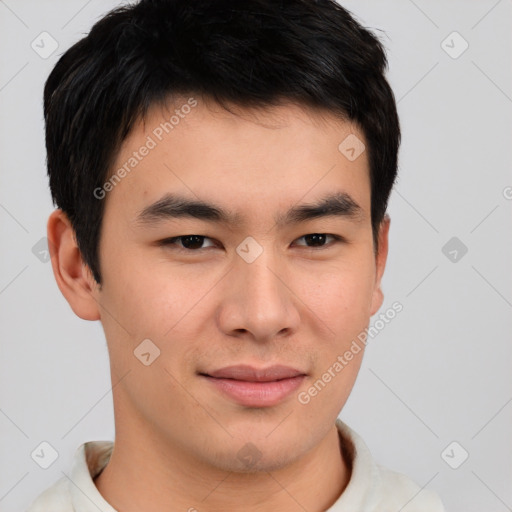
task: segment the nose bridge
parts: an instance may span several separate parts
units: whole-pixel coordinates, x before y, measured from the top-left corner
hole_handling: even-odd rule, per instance
[[[295,328],[298,318],[298,314],[293,305],[292,296],[281,275],[284,271],[281,260],[273,249],[271,243],[262,246],[259,255],[253,260],[244,257],[243,251],[239,259],[235,264],[231,276],[230,287],[232,287],[231,300],[228,307],[232,308],[228,317],[234,320],[230,322],[229,329],[249,331],[257,338],[268,338],[276,335],[282,330]],[[249,241],[249,251],[254,250],[254,246],[251,248]],[[242,248],[248,249],[241,244]]]
[[[249,299],[254,301],[257,300],[275,301],[280,298],[283,290],[280,290],[280,282],[276,275],[278,271],[277,259],[270,248],[266,248],[256,260],[251,263],[244,262],[238,262],[236,272],[240,273],[246,287],[244,295]]]

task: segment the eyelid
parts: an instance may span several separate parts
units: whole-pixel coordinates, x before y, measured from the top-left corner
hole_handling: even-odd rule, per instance
[[[315,247],[301,246],[307,249],[315,250],[319,250],[328,248],[336,244],[337,243],[346,243],[346,239],[340,235],[338,235],[330,233],[322,233],[316,232],[314,233],[309,233],[298,238],[295,240],[299,240],[308,236],[316,234],[319,235],[323,235],[332,237],[334,240],[334,242],[328,243],[326,245],[318,247]]]
[[[161,240],[156,243],[160,246],[174,246],[175,250],[190,253],[199,253],[207,249],[211,249],[219,243],[214,238],[194,233],[192,234],[188,234],[171,237]],[[343,236],[331,233],[317,232],[310,232],[295,239],[294,242],[303,239],[308,236],[315,235],[324,235],[333,238],[333,241],[322,246],[314,247],[309,247],[305,245],[298,245],[301,247],[314,251],[319,251],[327,249],[339,243],[349,243]],[[190,236],[196,236],[205,239],[214,241],[214,244],[208,247],[196,249],[188,249],[184,247],[180,247],[177,243],[179,240]]]
[[[214,238],[194,233],[192,234],[188,234],[171,237],[166,238],[161,240],[157,242],[157,245],[162,246],[169,246],[174,245],[179,250],[190,252],[198,252],[205,249],[197,249],[193,250],[178,246],[177,243],[179,240],[190,236],[196,236],[205,239],[212,240],[216,242]]]

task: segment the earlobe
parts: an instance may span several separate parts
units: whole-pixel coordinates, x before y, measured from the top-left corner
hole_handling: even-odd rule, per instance
[[[383,303],[384,297],[381,286],[381,282],[384,272],[386,264],[388,252],[388,237],[390,225],[390,217],[386,213],[379,227],[379,234],[378,241],[379,239],[378,251],[376,257],[376,275],[370,314],[373,316],[379,309]]]
[[[85,320],[99,320],[100,316],[97,300],[94,296],[97,291],[97,286],[92,276],[84,262],[76,242],[74,231],[68,218],[62,210],[57,209],[50,215],[47,225],[47,234],[53,272],[59,289],[70,305],[76,315]]]

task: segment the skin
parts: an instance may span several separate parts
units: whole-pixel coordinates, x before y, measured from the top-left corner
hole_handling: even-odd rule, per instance
[[[365,141],[357,127],[322,112],[288,104],[263,110],[239,110],[235,116],[213,103],[198,99],[198,105],[107,195],[99,249],[103,284],[99,287],[81,258],[69,220],[59,209],[51,214],[48,224],[53,269],[58,286],[75,313],[82,319],[101,321],[109,348],[117,438],[110,462],[94,483],[111,506],[124,512],[146,510],[207,512],[324,511],[338,499],[350,479],[350,470],[340,451],[340,440],[334,424],[354,385],[364,353],[363,349],[307,405],[299,402],[297,394],[310,388],[349,347],[383,303],[381,283],[388,251],[389,216],[384,217],[379,233],[379,253],[374,255],[370,214],[370,185],[367,152],[351,163],[337,148],[350,132]],[[239,363],[262,367],[283,363],[308,373],[299,390],[273,407],[245,407],[225,397],[197,373]],[[134,219],[143,208],[160,198],[164,192],[178,192],[192,199],[203,199],[242,215],[244,221],[232,227],[186,218],[169,220],[153,226],[138,226]],[[347,192],[362,208],[361,219],[326,217],[277,228],[273,217],[296,204],[309,203],[334,190]],[[166,109],[151,107],[145,123],[139,122],[121,147],[114,168],[121,167],[158,124],[170,118]],[[192,234],[207,236],[199,252],[155,244],[161,239]],[[261,245],[263,253],[250,265],[237,254],[236,247],[249,235]],[[148,367],[133,355],[136,348],[147,337],[160,349],[160,356]],[[262,455],[249,469],[236,455],[249,441]],[[315,233],[338,234],[347,242],[331,242],[330,237],[320,249],[301,237]]]

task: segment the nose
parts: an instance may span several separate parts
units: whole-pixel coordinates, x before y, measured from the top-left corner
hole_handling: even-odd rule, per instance
[[[228,335],[238,337],[249,337],[257,341],[264,342],[279,336],[290,336],[297,330],[300,320],[300,315],[297,306],[300,302],[293,292],[293,281],[290,275],[273,255],[271,249],[266,249],[256,260],[250,263],[240,258],[234,263],[234,267],[229,274],[218,318],[222,331]]]

